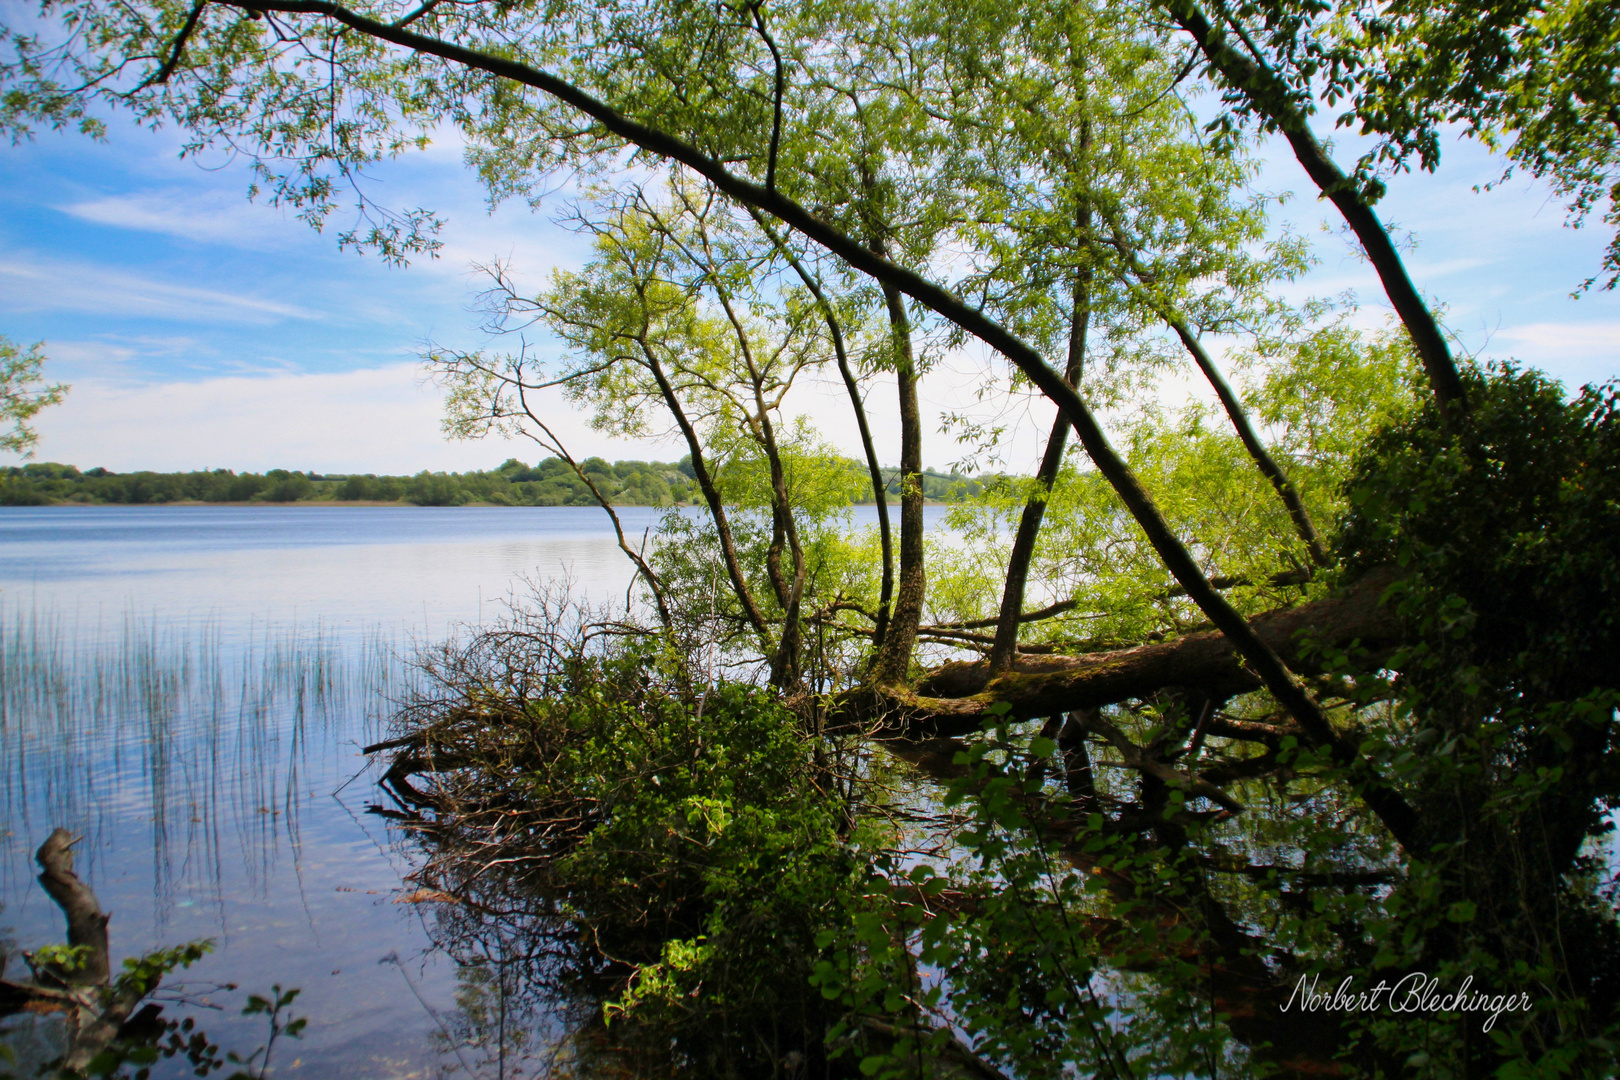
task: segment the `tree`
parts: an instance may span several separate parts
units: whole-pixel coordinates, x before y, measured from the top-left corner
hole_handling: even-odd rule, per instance
[[[1414,157],[1421,168],[1434,169],[1440,158],[1440,130],[1449,123],[1505,153],[1512,165],[1549,180],[1567,203],[1574,226],[1608,201],[1605,223],[1620,226],[1616,157],[1620,144],[1620,91],[1613,77],[1617,57],[1614,13],[1609,6],[1582,2],[1542,5],[1519,2],[1310,5],[1265,2],[1234,12],[1219,4],[1208,9],[1179,1],[1164,6],[1198,43],[1227,90],[1227,126],[1251,120],[1286,135],[1313,181],[1341,207],[1364,243],[1377,225],[1370,211],[1385,189],[1379,174],[1408,168]],[[1378,137],[1348,178],[1333,165],[1306,124],[1320,104],[1348,106],[1334,121]],[[1374,236],[1369,252],[1409,327],[1416,313],[1396,297],[1405,287]],[[1606,290],[1620,282],[1619,227],[1603,259]]]
[[[534,195],[556,166],[608,177],[637,154],[644,186],[598,203],[596,262],[532,298],[497,276],[499,319],[542,319],[572,347],[566,371],[538,375],[525,357],[437,356],[458,434],[518,423],[592,483],[524,399],[555,380],[589,395],[610,427],[670,423],[682,432],[710,517],[685,543],[649,551],[622,535],[667,632],[643,652],[525,654],[526,631],[493,636],[393,748],[392,784],[451,850],[498,839],[522,859],[579,859],[618,825],[651,844],[667,815],[718,836],[733,815],[776,811],[664,749],[575,771],[603,789],[521,835],[480,819],[450,776],[501,731],[535,736],[495,747],[489,777],[543,769],[572,709],[610,703],[592,747],[643,741],[632,704],[667,697],[696,748],[757,706],[729,694],[755,664],[804,738],[805,784],[837,795],[844,822],[774,831],[788,894],[800,866],[843,866],[829,904],[797,911],[790,937],[818,986],[871,1072],[940,1069],[1137,1073],[1596,1074],[1612,1067],[1620,935],[1588,848],[1615,802],[1613,641],[1615,397],[1593,389],[1568,402],[1533,375],[1459,367],[1376,215],[1375,160],[1346,175],[1309,127],[1320,74],[1387,142],[1392,161],[1452,113],[1501,124],[1584,199],[1609,166],[1603,133],[1581,142],[1569,126],[1613,89],[1587,63],[1599,44],[1528,46],[1549,26],[1602,24],[1588,8],[1491,9],[1510,42],[1475,114],[1471,88],[1422,59],[1460,23],[1396,8],[1336,20],[1317,7],[1249,7],[936,4],[344,5],[318,0],[86,3],[53,10],[76,30],[64,47],[14,36],[7,122],[96,125],[92,105],[111,101],[249,151],[271,193],[320,221],[336,207],[334,183],[407,146],[443,117],[459,125],[494,197]],[[934,349],[978,339],[1060,410],[1038,476],[964,525],[1018,519],[1004,565],[955,573],[924,542],[917,379]],[[1402,320],[1404,339],[1372,343],[1276,309],[1264,288],[1290,261],[1247,254],[1255,219],[1226,195],[1242,175],[1242,126],[1279,131],[1367,250]],[[811,532],[838,498],[813,441],[780,421],[780,391],[813,365],[833,365],[863,419],[860,373],[892,372],[900,398],[900,536],[872,543]],[[707,934],[751,944],[749,910],[713,882],[690,886],[612,999],[627,1014],[676,1010],[722,974]],[[1096,339],[1108,342],[1123,380],[1164,356],[1144,331],[1164,325],[1217,390],[1223,416],[1146,417],[1108,439],[1097,412]],[[925,837],[855,828],[873,810],[871,737],[946,792],[944,824]],[[1472,977],[1492,989],[1419,1020],[1396,1010],[1298,1011],[1300,990],[1325,975],[1363,988]],[[395,258],[433,246],[431,214],[387,215],[344,235]],[[703,783],[629,821],[598,818],[651,768]],[[1221,140],[1200,145],[1176,91],[1197,69],[1227,95]],[[1499,86],[1529,86],[1538,55],[1569,63],[1575,106],[1554,115]],[[1209,330],[1253,332],[1249,386],[1232,388],[1200,342]],[[736,853],[704,840],[700,865],[732,882],[748,875]],[[1393,74],[1414,70],[1424,94],[1386,124]],[[653,159],[674,170],[668,200],[645,193]],[[585,904],[574,911],[597,935],[621,915]],[[873,493],[887,488],[863,422]],[[987,655],[942,663],[931,642]],[[1052,602],[1028,610],[1031,572]],[[1249,413],[1283,429],[1268,445]]]
[[[11,423],[11,430],[0,436],[0,450],[19,453],[30,458],[38,437],[28,423],[44,407],[61,403],[69,388],[61,384],[44,385],[42,371],[44,362],[43,343],[36,343],[25,350],[4,335],[0,335],[0,421]]]

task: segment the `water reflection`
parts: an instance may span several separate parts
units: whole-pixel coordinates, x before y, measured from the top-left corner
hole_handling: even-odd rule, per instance
[[[33,882],[32,853],[57,825],[83,834],[78,867],[109,911],[118,958],[207,937],[218,949],[186,975],[195,988],[230,982],[263,994],[272,983],[303,988],[299,1010],[313,1022],[283,1067],[350,1078],[535,1075],[548,1069],[603,1070],[616,1033],[601,1028],[599,979],[615,974],[548,901],[538,902],[485,869],[475,881],[493,890],[480,902],[446,903],[421,891],[451,892],[452,881],[401,884],[423,858],[418,842],[365,809],[377,796],[359,747],[384,735],[383,720],[414,687],[406,662],[420,644],[442,640],[451,627],[496,617],[520,573],[541,579],[570,575],[579,594],[622,603],[630,573],[600,513],[589,509],[149,508],[11,509],[0,513],[0,936],[27,948],[61,939],[60,915]],[[240,994],[211,998],[223,1012],[198,1011],[210,1035],[229,1048],[262,1043],[261,1022],[239,1018]],[[635,533],[656,522],[656,511],[631,510],[624,523]]]
[[[378,957],[402,950],[416,958],[432,994],[445,997],[451,974],[423,954],[427,941],[410,908],[388,906],[399,880],[385,830],[363,816],[369,782],[363,777],[332,797],[363,765],[356,750],[409,688],[408,643],[381,630],[343,634],[325,626],[260,623],[229,634],[217,619],[173,620],[128,609],[115,619],[88,622],[30,605],[0,606],[0,807],[7,826],[0,840],[0,895],[18,944],[31,948],[60,938],[60,917],[32,880],[31,852],[58,825],[82,836],[79,866],[111,912],[114,954],[126,956],[209,938],[219,945],[180,985],[200,1022],[226,1045],[250,1047],[263,1039],[259,1021],[237,1015],[246,993],[266,993],[272,983],[303,986],[319,1018],[303,1050],[310,1061],[361,1067],[366,1077],[421,1075],[436,1057],[420,1004],[402,994],[396,975],[375,970]],[[19,1036],[39,1054],[59,1041],[49,1023]],[[209,985],[240,983],[241,993],[206,993]],[[176,1062],[167,1074],[188,1075]]]
[[[400,660],[401,644],[378,629],[345,640],[321,627],[250,627],[239,647],[225,648],[219,622],[175,623],[130,610],[113,622],[85,625],[70,616],[11,603],[0,606],[0,753],[7,763],[0,775],[0,808],[15,839],[63,825],[87,837],[85,867],[95,874],[98,860],[117,846],[119,859],[130,858],[130,819],[146,827],[160,933],[181,894],[201,889],[217,895],[225,876],[221,860],[234,857],[257,894],[267,888],[271,865],[284,848],[296,858],[311,771],[330,772],[311,757],[327,749],[336,731],[369,733],[407,689],[409,669]],[[15,874],[20,860],[11,857],[3,873]]]
[[[185,975],[199,994],[210,984],[240,983],[236,995],[208,995],[223,1011],[198,1009],[199,1021],[224,1046],[250,1049],[263,1041],[262,1021],[237,1016],[246,992],[266,993],[272,983],[303,987],[299,1010],[313,1022],[281,1067],[356,1079],[464,1074],[439,1018],[456,1014],[456,966],[432,947],[423,906],[401,902],[407,863],[386,823],[364,812],[376,792],[360,752],[411,685],[406,662],[418,645],[499,610],[517,575],[571,574],[587,592],[622,596],[628,574],[603,522],[587,512],[169,507],[4,511],[0,517],[0,933],[26,949],[61,939],[61,916],[33,881],[32,852],[57,825],[80,833],[79,868],[112,915],[113,948],[119,958],[206,937],[217,950]]]

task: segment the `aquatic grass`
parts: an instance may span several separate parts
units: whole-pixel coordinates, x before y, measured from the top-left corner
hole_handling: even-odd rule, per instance
[[[21,851],[40,830],[63,824],[90,837],[84,853],[88,871],[114,837],[127,846],[129,822],[142,822],[150,848],[160,913],[182,886],[218,884],[221,860],[234,848],[255,888],[263,888],[284,843],[297,858],[301,805],[328,792],[309,789],[312,779],[330,777],[335,759],[349,756],[338,739],[376,732],[410,688],[411,671],[401,660],[407,645],[378,628],[343,632],[319,622],[306,625],[254,621],[234,634],[214,615],[172,617],[156,611],[125,610],[112,617],[46,609],[14,599],[0,604],[0,812],[10,831],[0,842]],[[11,855],[0,874],[13,875],[27,861]]]

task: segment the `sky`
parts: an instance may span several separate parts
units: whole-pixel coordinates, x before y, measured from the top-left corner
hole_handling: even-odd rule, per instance
[[[476,303],[481,278],[475,266],[502,259],[531,288],[587,257],[583,241],[554,221],[561,197],[537,210],[520,201],[490,209],[452,139],[379,167],[368,195],[391,207],[428,207],[447,221],[441,257],[400,268],[338,248],[339,217],[321,234],[285,211],[248,199],[248,164],[220,155],[181,159],[179,136],[115,121],[104,143],[69,133],[42,133],[34,141],[0,147],[0,332],[21,343],[45,341],[49,377],[73,387],[65,402],[39,415],[36,459],[123,471],[215,468],[394,473],[491,468],[511,456],[534,461],[541,453],[527,442],[446,441],[439,430],[440,391],[426,381],[416,354],[430,343],[470,349],[484,344]],[[1378,212],[1415,245],[1406,256],[1413,281],[1439,305],[1463,352],[1520,359],[1574,386],[1620,374],[1620,292],[1570,293],[1598,269],[1607,236],[1601,224],[1570,230],[1561,204],[1540,184],[1519,177],[1485,194],[1472,189],[1500,177],[1502,164],[1470,141],[1448,143],[1439,172],[1396,177]],[[1284,147],[1267,144],[1258,189],[1295,193],[1276,218],[1312,240],[1318,265],[1290,289],[1292,299],[1356,294],[1361,325],[1382,327],[1389,313],[1379,285]],[[577,456],[676,460],[685,451],[672,440],[638,442],[608,438],[556,398],[547,416]],[[925,419],[965,407],[994,359],[968,349],[945,360],[922,384]],[[809,384],[790,402],[848,454],[859,450],[835,380]],[[1018,436],[1002,467],[1028,469],[1051,413],[1036,401],[1013,416]],[[891,395],[874,385],[873,422],[886,463],[898,459]],[[961,454],[950,437],[930,433],[925,461],[946,468]],[[1346,142],[1336,155],[1348,164],[1356,147]]]

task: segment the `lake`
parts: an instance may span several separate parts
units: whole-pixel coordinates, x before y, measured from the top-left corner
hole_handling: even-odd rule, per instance
[[[385,1078],[497,1074],[503,1067],[468,1031],[465,976],[436,945],[432,904],[413,903],[409,838],[369,808],[384,801],[359,747],[380,737],[396,704],[410,692],[414,651],[494,619],[532,583],[568,578],[581,596],[623,604],[633,576],[602,511],[594,508],[452,508],[295,506],[280,507],[53,507],[0,509],[0,942],[6,953],[62,940],[62,916],[34,880],[33,852],[56,825],[79,833],[78,869],[108,912],[115,959],[199,938],[214,939],[215,952],[165,984],[186,999],[167,1006],[170,1015],[193,1015],[214,1040],[246,1055],[267,1036],[264,1018],[239,1016],[244,997],[276,986],[301,988],[294,1012],[311,1020],[302,1040],[276,1045],[277,1074]],[[655,529],[661,510],[625,507],[619,511],[628,534]],[[38,1030],[12,1036],[25,1052]],[[190,1075],[170,1062],[154,1075]],[[855,523],[875,521],[872,507],[861,507]]]

